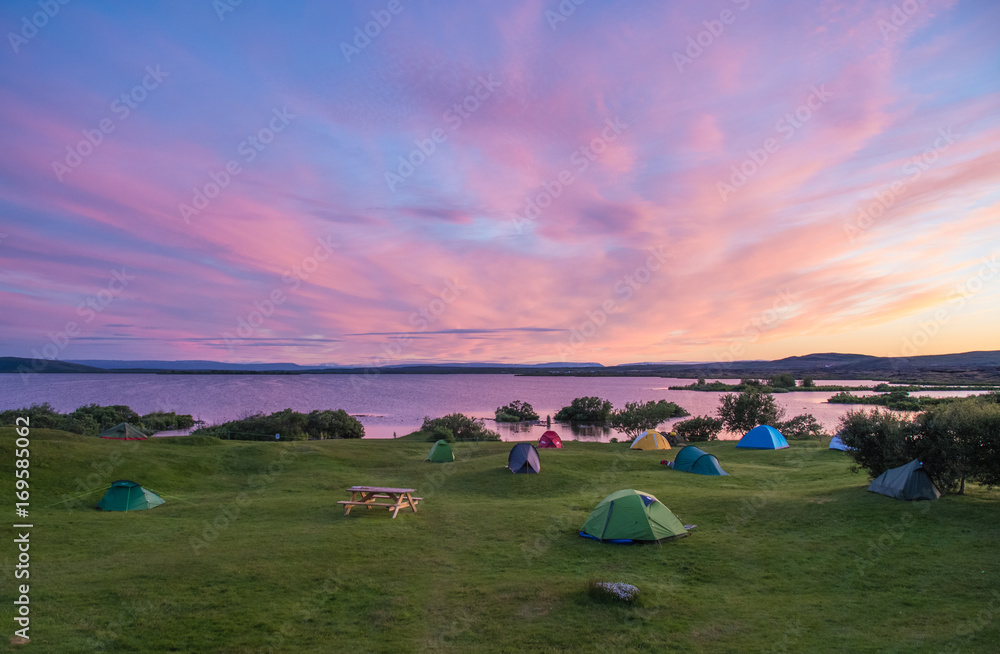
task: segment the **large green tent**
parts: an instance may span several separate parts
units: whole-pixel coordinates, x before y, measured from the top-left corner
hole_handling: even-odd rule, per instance
[[[430,451],[426,460],[432,462],[452,462],[455,458],[452,450],[448,442],[444,439],[440,439],[435,442]]]
[[[107,511],[130,511],[150,509],[163,504],[164,500],[157,494],[140,486],[135,482],[127,480],[120,480],[113,483],[95,508]]]
[[[680,450],[673,462],[672,468],[675,470],[710,476],[729,476],[722,468],[715,456],[707,453],[695,446],[689,445]]]
[[[630,542],[651,542],[687,536],[688,532],[678,518],[651,494],[631,489],[625,489],[612,494],[603,499],[588,517],[581,530],[579,535],[605,542],[625,543]]]

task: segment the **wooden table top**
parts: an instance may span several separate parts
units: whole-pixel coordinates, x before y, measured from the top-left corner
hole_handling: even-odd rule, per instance
[[[347,489],[349,491],[379,492],[388,493],[411,493],[416,491],[416,489],[408,488],[377,487],[372,486],[354,486]]]

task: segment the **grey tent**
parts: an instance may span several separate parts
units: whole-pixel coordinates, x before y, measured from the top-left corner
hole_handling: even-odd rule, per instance
[[[540,463],[538,453],[535,447],[529,443],[523,442],[515,445],[510,452],[507,467],[514,473],[534,474],[540,472]]]
[[[888,470],[871,482],[867,490],[902,500],[934,500],[939,498],[941,494],[934,484],[919,460],[915,459],[906,465]]]
[[[127,422],[123,422],[102,432],[98,436],[104,439],[131,440],[145,440],[149,437],[137,428]]]

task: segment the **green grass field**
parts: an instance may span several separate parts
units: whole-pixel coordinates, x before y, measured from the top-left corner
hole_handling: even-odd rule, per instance
[[[732,477],[711,478],[676,472],[658,464],[676,452],[629,452],[626,445],[568,442],[564,450],[543,450],[541,475],[513,475],[504,468],[510,443],[457,444],[455,464],[424,463],[430,444],[418,440],[251,443],[192,437],[125,443],[35,429],[31,434],[31,643],[14,649],[30,652],[820,652],[996,652],[1000,641],[1000,494],[973,486],[966,496],[947,496],[937,502],[905,503],[866,492],[867,477],[849,472],[849,458],[818,443],[793,442],[788,451],[739,451],[731,441],[706,444]],[[686,523],[699,525],[688,538],[656,545],[611,545],[580,538],[576,531],[602,497],[624,487],[652,492]],[[102,491],[73,502],[42,508],[123,477],[164,494],[167,504],[146,512],[106,513],[92,510]],[[424,499],[417,514],[356,510],[347,518],[337,503],[352,484],[414,487]],[[587,580],[625,581],[639,587],[645,600],[636,608],[595,603],[585,592]],[[12,636],[15,545],[6,537],[3,620]],[[3,488],[13,524],[13,429],[0,429],[4,465]]]

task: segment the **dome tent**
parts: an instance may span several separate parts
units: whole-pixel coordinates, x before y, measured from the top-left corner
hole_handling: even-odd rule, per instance
[[[514,473],[529,474],[537,474],[540,470],[540,462],[538,453],[535,447],[531,443],[523,442],[515,445],[512,449],[509,454],[507,467]]]
[[[737,448],[760,449],[781,449],[788,448],[789,445],[784,437],[778,430],[771,426],[767,425],[761,425],[746,433],[736,446]]]
[[[144,433],[134,426],[126,422],[123,422],[102,432],[97,436],[103,439],[126,440],[147,440],[148,436]]]
[[[831,437],[831,441],[828,449],[835,450],[845,451],[849,451],[853,449],[845,445],[842,440],[839,433]]]
[[[114,481],[95,508],[106,511],[121,511],[125,512],[150,509],[165,503],[163,499],[155,493],[142,487],[135,482],[127,480]]]
[[[630,447],[630,449],[641,450],[667,450],[671,449],[670,444],[666,437],[656,430],[648,430],[641,433],[635,440]]]
[[[870,483],[868,491],[881,494],[901,500],[937,500],[941,494],[919,460],[916,459],[902,466],[887,470]]]
[[[713,455],[705,452],[699,448],[692,445],[688,445],[680,450],[673,463],[672,468],[679,471],[710,476],[728,476],[728,473],[723,470],[717,458]]]
[[[447,440],[439,439],[433,445],[425,461],[442,463],[443,462],[453,462],[455,459],[454,454],[450,445]]]
[[[562,448],[563,446],[561,439],[555,431],[548,431],[544,432],[539,441],[538,448]]]
[[[611,494],[604,498],[587,518],[580,532],[581,536],[605,542],[621,543],[642,542],[652,542],[688,536],[687,529],[675,515],[651,494],[631,489],[626,489]]]

